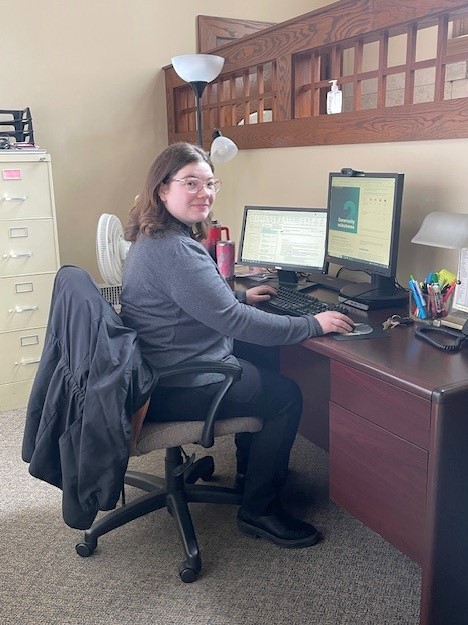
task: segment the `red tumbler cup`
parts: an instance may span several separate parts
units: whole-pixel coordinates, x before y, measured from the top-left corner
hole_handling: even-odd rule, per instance
[[[234,278],[235,254],[235,245],[233,241],[227,240],[222,240],[217,242],[216,247],[216,259],[218,268],[221,275],[226,278]]]

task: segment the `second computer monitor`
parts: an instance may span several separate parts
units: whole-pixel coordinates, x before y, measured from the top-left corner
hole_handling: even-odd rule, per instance
[[[404,303],[407,298],[407,293],[396,285],[397,262],[404,175],[400,173],[370,173],[358,172],[350,175],[342,173],[329,173],[328,209],[329,213],[326,260],[349,269],[360,270],[369,274],[372,282],[352,285],[344,288],[341,293],[350,303],[354,300],[357,304],[361,303],[365,308],[378,308]]]
[[[325,208],[314,209],[306,208],[256,206],[246,206],[244,212],[238,258],[240,264],[277,270],[280,283],[292,286],[298,282],[297,274],[303,272],[322,271],[324,266],[327,213]]]

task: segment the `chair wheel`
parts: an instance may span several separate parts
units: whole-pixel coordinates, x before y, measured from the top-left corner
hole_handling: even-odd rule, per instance
[[[77,554],[81,556],[82,557],[87,557],[91,556],[94,552],[96,546],[92,546],[86,543],[78,543],[75,547]]]
[[[179,574],[182,581],[186,583],[191,583],[196,581],[200,572],[188,566],[187,562],[183,562],[179,568]]]

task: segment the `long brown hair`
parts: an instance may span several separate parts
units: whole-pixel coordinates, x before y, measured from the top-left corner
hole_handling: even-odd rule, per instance
[[[207,152],[195,145],[184,142],[178,142],[167,147],[154,161],[147,176],[142,192],[136,197],[135,202],[129,213],[129,219],[125,229],[125,239],[134,243],[140,234],[153,237],[163,235],[166,231],[181,227],[180,222],[174,219],[159,196],[159,189],[161,184],[166,183],[182,168],[186,165],[193,162],[206,162],[214,174],[214,167]],[[195,239],[200,240],[206,237],[208,226],[211,220],[211,213],[205,221],[194,225],[192,229],[192,235]]]

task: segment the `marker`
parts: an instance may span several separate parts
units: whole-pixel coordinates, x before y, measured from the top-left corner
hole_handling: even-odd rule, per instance
[[[438,284],[435,282],[432,286],[432,292],[433,292],[436,311],[436,314],[441,314],[444,310],[444,304],[440,289]]]
[[[426,304],[422,293],[418,284],[411,274],[409,282],[409,286],[413,294],[414,300],[419,312],[419,316],[423,319],[427,318],[426,308]]]

